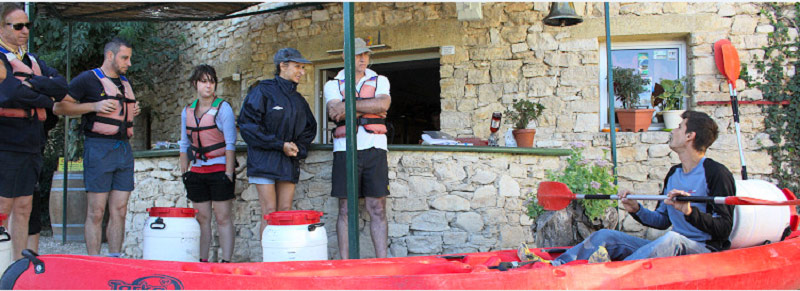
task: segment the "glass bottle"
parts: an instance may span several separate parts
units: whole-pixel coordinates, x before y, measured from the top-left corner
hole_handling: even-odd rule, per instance
[[[490,127],[490,131],[491,133],[488,140],[488,145],[491,146],[499,146],[498,143],[498,139],[497,132],[499,129],[501,122],[502,114],[499,112],[494,112],[492,115]]]

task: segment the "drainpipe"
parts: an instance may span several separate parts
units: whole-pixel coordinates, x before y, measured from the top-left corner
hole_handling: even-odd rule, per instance
[[[615,103],[613,83],[613,66],[611,54],[612,54],[610,36],[609,3],[605,1],[604,5],[605,23],[606,49],[607,58],[608,102],[609,129],[611,145],[611,151],[612,157],[614,182],[616,186],[618,184],[617,173],[617,159],[616,140],[615,109]],[[621,215],[619,215],[619,203],[617,208],[618,218],[617,229],[621,231]]]
[[[606,46],[607,58],[608,102],[609,129],[611,144],[611,149],[613,165],[614,182],[617,183],[617,163],[616,139],[615,131],[616,133],[615,116],[615,103],[613,87],[613,66],[611,54],[610,28],[609,13],[609,2],[604,2],[605,26]]]
[[[360,259],[359,253],[358,204],[357,186],[358,184],[357,169],[357,150],[356,137],[357,129],[355,125],[356,119],[356,110],[354,93],[355,89],[354,42],[354,2],[345,2],[343,8],[344,36],[344,52],[345,81],[346,139],[346,179],[348,218],[348,246],[350,259]]]

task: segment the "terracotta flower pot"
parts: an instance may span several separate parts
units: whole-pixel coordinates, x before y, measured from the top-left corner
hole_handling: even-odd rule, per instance
[[[655,109],[615,109],[616,115],[619,121],[621,131],[632,131],[634,132],[647,131],[652,121],[653,115]]]
[[[517,129],[512,131],[518,147],[533,147],[534,137],[537,129]]]

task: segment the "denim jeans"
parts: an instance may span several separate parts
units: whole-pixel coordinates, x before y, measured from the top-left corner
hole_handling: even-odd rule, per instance
[[[675,232],[670,231],[656,240],[652,241],[633,236],[619,231],[603,229],[592,234],[581,243],[573,247],[552,261],[552,265],[556,266],[576,260],[587,260],[600,246],[604,246],[607,250],[610,258],[613,260],[633,260],[649,258],[677,256],[682,255],[707,253],[711,251],[705,247],[705,244],[691,240],[684,236]]]

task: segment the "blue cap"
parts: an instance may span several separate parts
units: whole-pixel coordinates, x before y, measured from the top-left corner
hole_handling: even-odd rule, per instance
[[[299,51],[293,48],[288,47],[279,50],[274,56],[274,63],[277,64],[284,62],[291,61],[299,63],[309,64],[313,63],[303,57]]]

